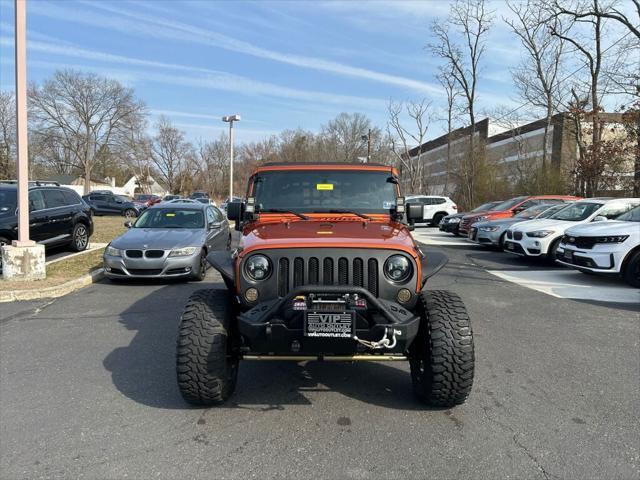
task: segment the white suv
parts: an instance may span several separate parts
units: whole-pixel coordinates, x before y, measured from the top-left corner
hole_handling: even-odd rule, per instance
[[[545,219],[536,219],[515,224],[507,230],[505,242],[505,251],[523,256],[532,257],[546,256],[552,262],[556,257],[556,251],[565,232],[569,228],[577,225],[614,219],[640,204],[640,198],[625,198],[615,199],[595,198],[578,201],[569,205]]]
[[[457,205],[448,197],[427,195],[409,195],[405,197],[405,203],[422,204],[423,206],[423,218],[422,222],[416,222],[415,226],[421,226],[425,225],[438,226],[443,217],[458,213]]]
[[[630,285],[640,288],[640,206],[618,217],[613,221],[582,225],[569,228],[565,233],[556,252],[556,260],[560,263],[575,268],[584,272],[620,274]]]

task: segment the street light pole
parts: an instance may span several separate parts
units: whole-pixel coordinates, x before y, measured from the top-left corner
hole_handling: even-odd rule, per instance
[[[27,101],[26,56],[26,0],[15,0],[15,73],[17,149],[17,172],[18,228],[18,240],[13,242],[14,246],[21,247],[35,245],[29,238],[28,173]]]
[[[367,152],[366,163],[370,162],[371,156],[371,129],[368,129],[368,134],[366,135],[361,135],[361,140],[363,141],[367,141]]]
[[[240,121],[241,117],[237,114],[234,115],[226,116],[222,116],[222,121],[229,123],[229,141],[230,145],[229,149],[230,153],[229,194],[229,201],[232,201],[233,197],[233,177],[234,155],[234,140],[233,121]]]

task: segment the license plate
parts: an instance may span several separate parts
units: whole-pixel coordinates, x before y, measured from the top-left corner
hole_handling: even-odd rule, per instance
[[[506,248],[509,250],[514,250],[515,247],[513,243],[509,242],[506,243]]]
[[[305,336],[310,337],[337,338],[349,338],[353,336],[354,328],[354,312],[317,312],[306,312],[305,316],[304,331]]]

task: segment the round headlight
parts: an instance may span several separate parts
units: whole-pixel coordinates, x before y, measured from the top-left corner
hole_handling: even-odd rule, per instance
[[[248,277],[253,280],[258,281],[266,279],[269,275],[271,271],[271,267],[268,258],[263,255],[254,255],[247,260],[245,264],[245,271]]]
[[[408,279],[411,274],[411,263],[407,258],[401,255],[393,255],[387,259],[384,265],[384,272],[386,277],[393,282],[402,282]]]

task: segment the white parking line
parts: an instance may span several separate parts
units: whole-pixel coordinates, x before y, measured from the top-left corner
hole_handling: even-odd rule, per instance
[[[471,246],[474,244],[467,241],[462,237],[455,236],[450,233],[442,232],[436,229],[431,228],[429,229],[417,229],[412,232],[414,239],[419,242],[431,245],[456,246]]]
[[[559,298],[617,303],[634,304],[640,305],[640,291],[625,284],[619,279],[589,276],[577,271],[549,270],[529,270],[513,271],[486,270],[490,273],[504,280]]]

